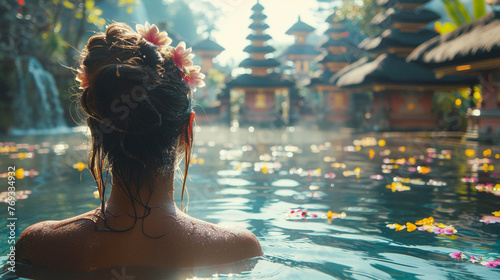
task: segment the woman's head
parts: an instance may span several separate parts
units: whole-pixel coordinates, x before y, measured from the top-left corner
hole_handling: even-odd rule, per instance
[[[165,31],[160,33],[155,25],[138,26],[139,34],[123,23],[114,23],[109,25],[104,33],[99,33],[91,37],[82,53],[77,78],[83,90],[80,95],[80,105],[86,117],[92,136],[92,149],[89,161],[89,168],[97,182],[103,206],[106,181],[102,174],[109,167],[114,180],[129,194],[132,202],[138,190],[130,189],[131,185],[137,188],[147,184],[147,180],[155,173],[173,170],[180,159],[178,151],[183,151],[189,156],[192,142],[192,123],[194,114],[192,110],[192,93],[197,85],[202,85],[203,74],[199,73],[199,67],[192,66],[190,49],[186,50],[183,42],[176,49],[167,45],[171,42]],[[186,173],[189,158],[186,158]]]

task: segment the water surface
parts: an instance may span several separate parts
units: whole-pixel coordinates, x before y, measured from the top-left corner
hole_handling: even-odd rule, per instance
[[[453,260],[448,254],[457,251],[491,260],[500,258],[499,224],[481,222],[481,217],[500,210],[500,197],[476,188],[488,183],[494,185],[500,182],[498,174],[500,148],[428,134],[390,134],[352,135],[302,128],[255,130],[251,133],[244,127],[232,132],[222,127],[199,127],[188,183],[190,197],[188,214],[215,223],[236,224],[252,230],[261,243],[266,256],[228,266],[201,268],[173,272],[149,271],[128,267],[117,268],[94,275],[78,276],[84,278],[118,279],[120,275],[136,276],[140,279],[192,278],[255,279],[500,279],[500,268],[489,268],[477,263]],[[89,170],[78,171],[73,165],[86,161],[85,135],[76,133],[71,135],[29,136],[1,136],[3,151],[0,155],[0,174],[6,172],[8,166],[14,165],[36,175],[16,180],[16,190],[31,190],[27,198],[18,200],[16,206],[17,236],[28,226],[39,221],[63,219],[97,208],[99,201],[92,196],[95,189]],[[397,223],[402,225],[433,216],[435,222],[453,226],[457,232],[448,236],[425,231],[395,231],[386,225]],[[329,211],[340,214],[345,211],[345,217],[329,220],[325,217]],[[289,214],[300,209],[309,213],[304,219]],[[9,249],[5,240],[0,246],[3,256]],[[17,151],[6,152],[5,146],[17,146]],[[3,226],[0,233],[6,239],[8,232]],[[30,154],[30,158],[19,159],[20,154]],[[8,180],[0,178],[5,191]],[[7,218],[7,203],[2,217]],[[398,182],[406,188],[399,188]]]

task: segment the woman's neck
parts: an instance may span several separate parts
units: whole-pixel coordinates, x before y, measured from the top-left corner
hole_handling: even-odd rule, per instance
[[[169,172],[152,174],[151,177],[154,180],[149,180],[140,186],[136,186],[132,184],[128,185],[128,186],[117,180],[113,180],[109,198],[106,203],[106,208],[113,214],[119,215],[122,214],[127,214],[132,216],[136,215],[141,216],[144,211],[146,210],[144,206],[153,209],[159,209],[163,212],[175,212],[177,209],[174,199],[174,171]],[[130,194],[132,194],[133,202],[130,197]],[[127,187],[130,189],[130,193],[128,192]]]

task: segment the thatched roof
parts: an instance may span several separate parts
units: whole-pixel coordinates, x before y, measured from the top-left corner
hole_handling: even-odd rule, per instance
[[[327,53],[323,56],[322,57],[318,57],[319,63],[325,64],[329,62],[352,63],[351,62],[355,61],[356,57],[355,53],[349,52],[345,52],[347,53],[337,54]]]
[[[227,87],[252,87],[256,88],[275,87],[292,87],[294,83],[289,80],[283,79],[283,77],[274,73],[267,76],[253,76],[249,74],[245,74],[241,75],[227,83]]]
[[[337,47],[357,48],[356,44],[354,44],[351,38],[347,37],[341,37],[343,38],[333,39],[329,38],[326,42],[321,45],[320,44],[320,48]]]
[[[314,55],[316,56],[321,54],[322,52],[316,49],[314,46],[306,44],[302,44],[304,45],[292,45],[286,49],[287,50],[283,53],[286,55],[292,54],[305,55]]]
[[[485,16],[468,24],[459,27],[455,30],[449,33],[438,36],[422,44],[413,51],[407,58],[408,61],[426,64],[432,67],[438,67],[461,64],[469,62],[500,57],[500,12],[491,12]]]
[[[257,30],[261,30],[268,29],[269,27],[269,25],[264,23],[251,23],[249,26],[250,29]]]
[[[245,47],[243,51],[249,53],[270,53],[275,51],[275,48],[271,46],[256,46],[250,45],[246,47]]]
[[[219,51],[221,52],[225,50],[224,48],[217,43],[208,38],[204,40],[199,42],[192,47],[194,51],[198,50],[215,51]]]
[[[403,59],[391,54],[383,54],[372,60],[365,57],[346,67],[340,71],[332,78],[332,82],[341,87],[354,87],[376,83],[399,84],[421,84],[430,85],[463,84],[467,84],[463,77],[451,76],[441,79],[437,79],[432,71],[422,66],[412,63],[408,63]]]
[[[381,6],[387,6],[389,7],[394,5],[398,3],[405,4],[420,4],[422,5],[430,1],[431,0],[376,0],[377,4]]]
[[[247,36],[246,39],[251,40],[257,40],[255,41],[259,40],[266,41],[272,39],[272,37],[270,35],[266,34],[259,35],[253,34],[251,34]]]
[[[390,8],[384,13],[377,14],[371,21],[370,24],[377,26],[389,26],[397,22],[412,23],[426,23],[431,22],[440,18],[440,15],[430,10],[426,9],[422,9],[417,12],[404,10],[400,9]]]
[[[300,17],[299,15],[298,21],[291,27],[285,32],[287,33],[285,34],[292,35],[296,32],[302,32],[309,33],[315,30],[313,27],[301,21]]]
[[[252,14],[250,17],[250,19],[254,19],[252,20],[258,19],[263,20],[267,18],[267,16],[266,15],[261,13],[262,14]]]
[[[357,46],[361,49],[368,51],[376,51],[384,49],[388,47],[416,47],[426,41],[438,35],[438,33],[432,30],[427,29],[423,29],[418,32],[402,32],[397,29],[386,29],[380,36],[373,38],[366,38]]]
[[[263,60],[255,60],[251,58],[245,58],[239,65],[239,67],[276,67],[280,65],[280,63],[276,60],[271,58]]]
[[[264,8],[259,2],[258,0],[256,4],[252,6],[251,10],[256,11],[260,11],[264,10]]]

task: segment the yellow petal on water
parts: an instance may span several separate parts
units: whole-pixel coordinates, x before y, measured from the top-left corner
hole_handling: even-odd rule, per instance
[[[370,150],[369,151],[369,158],[372,159],[373,159],[375,155],[375,151],[372,149]]]
[[[20,168],[16,170],[15,173],[15,177],[18,179],[23,179],[24,177],[24,171],[26,171],[22,168]]]
[[[380,147],[384,147],[386,144],[386,140],[382,139],[381,138],[378,142],[378,144]]]
[[[412,232],[413,231],[417,229],[415,228],[417,228],[415,224],[408,222],[406,224],[407,230],[408,232]]]
[[[500,217],[500,211],[496,211],[492,212],[493,215],[499,217]]]
[[[333,215],[333,213],[331,210],[327,212],[327,217],[329,220],[332,219]]]
[[[74,168],[81,172],[83,170],[86,168],[86,164],[83,163],[83,162],[80,162],[76,163],[74,166],[73,164],[73,168]]]
[[[471,157],[475,156],[475,150],[471,149],[466,149],[465,153],[467,155],[465,156]]]
[[[406,228],[406,227],[405,225],[401,225],[396,223],[394,224],[395,228],[395,231],[400,231]]]
[[[67,0],[63,0],[63,2],[62,3],[65,8],[70,9],[74,9],[75,7],[74,3],[70,2],[72,1]]]
[[[204,165],[204,159],[203,158],[199,158],[198,160],[198,164],[202,165],[203,163]]]
[[[99,193],[96,189],[96,192],[95,190],[93,194],[96,199],[99,198]]]
[[[421,220],[417,220],[415,223],[417,225],[432,225],[434,223],[434,219],[431,215],[431,217],[425,218]]]
[[[355,145],[355,149],[358,151],[362,150],[361,149],[361,146],[357,145],[356,147]]]
[[[416,163],[416,159],[412,157],[411,156],[408,160],[408,163],[411,165],[415,165]]]
[[[268,167],[267,166],[263,166],[261,171],[262,171],[263,174],[267,174],[268,172]]]
[[[431,172],[431,167],[419,166],[417,167],[418,173],[422,174],[426,174],[430,172]]]
[[[401,152],[405,152],[406,151],[406,147],[405,146],[401,146],[400,148],[399,146],[399,151]]]
[[[486,157],[491,157],[492,153],[491,149],[487,149],[483,151],[483,156]]]

